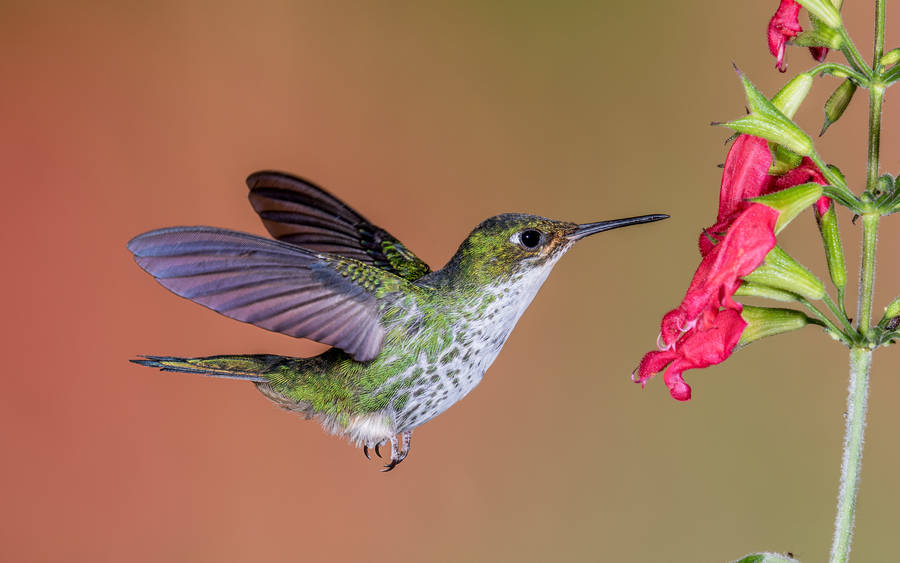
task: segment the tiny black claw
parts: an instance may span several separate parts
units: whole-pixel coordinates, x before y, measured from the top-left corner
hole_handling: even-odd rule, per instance
[[[380,471],[384,472],[388,472],[392,470],[396,467],[399,462],[400,461],[392,461],[391,463],[384,466],[385,468]]]
[[[379,456],[377,457],[382,458],[382,456],[380,452],[380,443],[379,443],[375,445],[375,453]]]
[[[367,459],[371,459],[370,455],[369,454],[369,450],[367,445],[364,445],[363,450],[364,454]]]

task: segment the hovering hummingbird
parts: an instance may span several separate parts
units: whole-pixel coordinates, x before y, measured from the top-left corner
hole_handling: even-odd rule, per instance
[[[475,228],[445,267],[434,272],[395,238],[322,189],[305,180],[277,172],[262,171],[248,176],[249,200],[275,240],[213,227],[172,227],[141,234],[127,244],[138,265],[170,291],[232,318],[295,337],[304,338],[334,346],[316,357],[298,358],[269,355],[229,355],[195,358],[145,356],[132,362],[165,370],[248,380],[278,406],[319,420],[327,431],[347,437],[369,457],[369,450],[390,443],[390,461],[382,471],[391,470],[409,454],[412,430],[438,415],[469,393],[479,383],[556,262],[577,240],[605,230],[664,219],[667,215],[656,214],[580,225],[523,214],[504,214],[489,218]]]

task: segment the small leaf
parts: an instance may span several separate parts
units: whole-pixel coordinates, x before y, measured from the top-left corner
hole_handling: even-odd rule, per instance
[[[734,563],[799,563],[799,560],[793,558],[787,555],[777,553],[765,552],[760,553],[751,554],[733,562]]]

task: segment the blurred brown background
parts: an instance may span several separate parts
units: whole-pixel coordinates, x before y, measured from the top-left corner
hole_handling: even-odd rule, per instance
[[[761,2],[241,2],[3,2],[0,6],[0,155],[4,200],[3,390],[0,399],[0,559],[9,561],[355,561],[378,556],[394,561],[727,561],[752,550],[790,550],[806,561],[823,561],[830,545],[846,389],[846,351],[814,328],[752,345],[719,367],[688,374],[695,398],[684,405],[671,400],[660,378],[642,391],[628,380],[641,355],[654,346],[660,316],[679,301],[699,260],[695,247],[698,230],[714,220],[726,132],[707,123],[739,116],[745,103],[730,64],[733,60],[770,96],[784,81],[767,52],[764,28],[778,1]],[[411,459],[390,474],[314,424],[273,407],[248,384],[162,373],[127,363],[135,354],[317,353],[322,347],[237,323],[169,294],[135,266],[124,243],[138,233],[163,226],[205,224],[265,233],[245,198],[244,176],[263,167],[295,172],[325,185],[439,268],[475,223],[498,212],[521,211],[582,222],[655,212],[671,213],[669,222],[604,234],[582,244],[560,263],[479,388],[461,403],[417,431]],[[858,561],[891,561],[900,501],[896,350],[877,353],[854,554]],[[861,96],[818,145],[826,158],[840,165],[858,191],[864,173],[865,99]],[[821,275],[826,275],[812,216],[807,213],[783,235],[783,246]],[[871,4],[848,0],[844,15],[864,55],[871,57]],[[898,172],[895,91],[888,92],[882,169]],[[821,126],[821,105],[838,81],[822,79],[797,118],[813,132]],[[900,287],[900,266],[888,257],[879,264],[877,313]],[[882,228],[881,257],[891,256],[900,231],[891,219]],[[855,271],[859,233],[843,215],[842,225]],[[787,49],[792,71],[813,65],[805,49]],[[895,47],[894,18],[890,5],[887,48]]]

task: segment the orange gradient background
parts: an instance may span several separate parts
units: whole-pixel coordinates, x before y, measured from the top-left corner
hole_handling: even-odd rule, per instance
[[[765,26],[778,2],[157,2],[3,2],[0,8],[0,157],[4,193],[3,390],[0,396],[0,559],[7,561],[446,561],[727,561],[755,550],[791,551],[805,561],[823,561],[830,544],[845,407],[847,352],[815,328],[754,344],[716,368],[688,373],[695,399],[677,404],[658,379],[642,390],[628,380],[641,355],[654,346],[660,316],[679,301],[697,264],[696,233],[714,219],[726,130],[707,125],[742,114],[744,103],[732,60],[770,96],[785,80],[766,51]],[[250,384],[153,371],[127,362],[138,354],[207,355],[222,353],[315,354],[323,347],[234,322],[172,295],[134,265],[124,243],[139,232],[171,225],[211,225],[265,233],[246,200],[245,176],[258,169],[282,169],[319,181],[439,268],[478,221],[501,212],[518,211],[583,222],[661,211],[673,216],[666,222],[602,234],[582,243],[558,265],[482,383],[467,399],[416,431],[411,457],[396,471],[385,475],[357,449],[267,402]],[[876,353],[854,556],[859,561],[895,560],[900,465],[897,351]],[[864,175],[866,100],[861,96],[817,145],[825,158],[840,165],[857,191]],[[892,216],[883,225],[875,311],[898,293],[897,223]],[[807,212],[784,233],[782,245],[817,273],[827,277],[812,216]],[[865,57],[871,57],[871,4],[848,0],[845,18]],[[882,170],[898,172],[896,100],[887,94]],[[821,126],[822,104],[838,81],[820,80],[797,119],[812,132]],[[852,278],[858,258],[859,229],[841,215]],[[805,49],[787,49],[791,72],[812,66]],[[889,12],[887,48],[896,47],[893,21]]]

